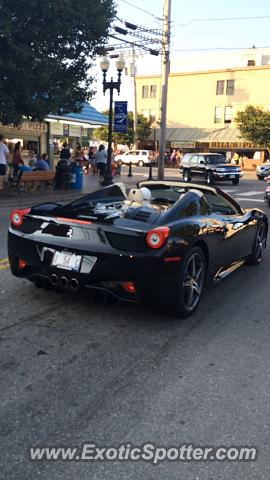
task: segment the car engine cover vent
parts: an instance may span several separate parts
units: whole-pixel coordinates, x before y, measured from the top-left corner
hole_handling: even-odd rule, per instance
[[[151,208],[141,206],[143,207],[131,208],[125,213],[125,217],[128,218],[140,221],[144,221],[145,222],[149,221],[150,218],[153,213],[155,213]]]

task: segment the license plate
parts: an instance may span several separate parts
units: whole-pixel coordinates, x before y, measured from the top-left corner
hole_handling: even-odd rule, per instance
[[[67,270],[73,270],[79,272],[80,268],[82,257],[81,255],[77,255],[70,252],[62,251],[56,251],[53,257],[53,259],[51,265],[55,267],[60,268]]]
[[[236,178],[236,175],[230,175],[230,179],[232,179]]]

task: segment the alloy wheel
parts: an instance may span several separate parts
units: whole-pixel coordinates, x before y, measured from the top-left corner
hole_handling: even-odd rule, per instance
[[[204,275],[205,271],[203,259],[200,254],[196,252],[189,259],[185,268],[183,280],[183,300],[184,306],[186,310],[194,310],[198,303],[200,299],[202,292],[204,280]]]
[[[263,254],[266,244],[266,231],[265,224],[261,224],[257,232],[256,239],[255,252],[256,258],[258,262],[261,262]]]

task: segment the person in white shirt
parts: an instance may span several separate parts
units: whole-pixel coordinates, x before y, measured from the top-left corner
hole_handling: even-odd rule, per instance
[[[101,144],[98,149],[96,153],[96,160],[97,168],[101,176],[104,176],[107,164],[107,153],[103,144]]]
[[[9,150],[7,146],[4,142],[4,136],[2,135],[0,135],[0,190],[3,190],[4,178],[6,174],[7,168],[7,162],[9,154]]]

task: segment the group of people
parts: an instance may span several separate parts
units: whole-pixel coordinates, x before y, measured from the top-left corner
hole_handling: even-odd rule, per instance
[[[17,176],[20,171],[33,171],[31,170],[48,171],[50,168],[48,162],[48,155],[45,153],[42,154],[41,157],[35,157],[34,152],[31,153],[29,160],[28,165],[26,165],[22,157],[21,151],[21,147],[20,142],[17,142],[14,147],[12,154],[12,160],[11,164],[13,169],[13,176]]]
[[[165,154],[165,164],[168,166],[175,167],[179,167],[183,156],[183,152],[181,150],[177,149],[173,149],[171,153],[167,152]]]
[[[21,171],[30,171],[35,170],[46,171],[50,170],[48,160],[48,156],[45,152],[40,156],[35,156],[35,153],[33,151],[29,152],[29,157],[28,166],[23,159],[21,151],[21,143],[19,140],[11,151],[5,143],[4,135],[0,135],[0,190],[3,190],[5,178],[8,172],[8,167],[10,167],[10,173],[9,177],[15,179]]]
[[[72,162],[79,163],[86,168],[85,169],[86,173],[90,173],[90,169],[92,174],[101,173],[99,174],[104,177],[107,164],[108,153],[107,152],[104,145],[102,143],[97,149],[93,146],[91,146],[86,150],[82,148],[80,143],[77,143],[76,148],[72,152],[67,142],[64,142],[62,148],[60,152],[60,161],[65,161],[68,163],[72,164]]]

